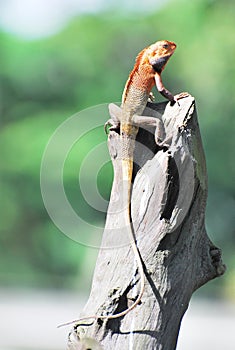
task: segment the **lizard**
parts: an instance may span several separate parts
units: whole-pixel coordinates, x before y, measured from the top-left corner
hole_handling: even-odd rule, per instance
[[[140,302],[144,292],[145,278],[144,270],[140,254],[136,242],[131,220],[131,214],[130,210],[132,182],[134,143],[139,127],[145,125],[151,125],[156,127],[155,139],[158,144],[162,146],[164,142],[159,143],[160,139],[158,129],[159,120],[153,117],[145,116],[142,115],[147,104],[152,88],[156,85],[157,90],[172,103],[178,102],[178,99],[182,98],[181,94],[175,96],[165,88],[162,81],[161,74],[164,69],[166,64],[176,49],[176,43],[165,40],[161,40],[143,49],[138,55],[133,69],[130,74],[123,90],[121,108],[114,104],[109,104],[109,111],[111,118],[105,124],[105,131],[109,125],[111,130],[120,127],[121,158],[122,170],[123,193],[124,213],[124,218],[130,241],[137,264],[140,276],[140,292],[137,298],[131,306],[120,313],[108,315],[98,315],[86,316],[82,318],[62,324],[58,327],[75,323],[77,325],[82,321],[90,319],[103,319],[107,320],[122,317],[135,308]]]

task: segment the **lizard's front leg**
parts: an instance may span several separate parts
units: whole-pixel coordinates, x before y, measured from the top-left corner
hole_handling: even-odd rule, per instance
[[[163,84],[161,77],[161,75],[156,73],[155,76],[155,81],[157,89],[161,95],[162,95],[170,101],[171,103],[172,104],[176,102],[179,106],[179,102],[177,102],[181,99],[189,96],[189,93],[185,92],[183,92],[174,96],[169,90],[167,90]]]

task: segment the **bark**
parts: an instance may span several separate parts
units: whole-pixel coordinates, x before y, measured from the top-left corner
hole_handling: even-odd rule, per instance
[[[205,158],[198,124],[194,98],[190,96],[180,100],[180,106],[168,103],[148,104],[144,114],[155,117],[163,121],[163,131],[170,147],[160,147],[155,144],[153,128],[140,129],[136,140],[131,211],[132,220],[138,246],[142,259],[146,276],[145,290],[141,303],[133,310],[122,318],[110,320],[95,320],[84,321],[84,325],[75,326],[69,335],[68,349],[155,349],[174,350],[176,346],[181,320],[187,308],[193,292],[208,281],[223,274],[225,270],[220,251],[208,238],[205,227],[205,213],[207,194],[207,176]],[[114,169],[114,179],[102,244],[95,269],[90,297],[80,316],[114,314],[124,310],[133,303],[139,293],[139,275],[135,259],[126,235],[123,220],[120,150],[120,138],[117,131],[110,131],[108,145]]]

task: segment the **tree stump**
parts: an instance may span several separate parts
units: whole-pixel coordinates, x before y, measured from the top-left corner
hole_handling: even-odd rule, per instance
[[[165,135],[170,147],[160,147],[155,144],[153,128],[140,129],[136,141],[134,160],[133,184],[131,208],[132,221],[138,247],[143,262],[146,280],[145,291],[140,304],[124,317],[110,320],[100,319],[83,321],[84,325],[74,326],[69,336],[68,349],[106,349],[125,349],[146,350],[155,349],[174,350],[176,346],[182,317],[187,309],[192,293],[198,288],[210,280],[223,274],[225,270],[220,250],[213,245],[207,235],[205,227],[205,211],[207,195],[207,176],[205,158],[198,124],[194,98],[189,96],[172,105],[168,103],[148,104],[143,114],[155,117],[163,121]],[[122,183],[120,153],[120,137],[118,131],[110,131],[108,145],[114,169],[114,179],[103,238],[94,274],[90,297],[80,317],[94,315],[104,315],[118,313],[129,307],[139,295],[139,274],[134,256],[125,232],[122,211]]]

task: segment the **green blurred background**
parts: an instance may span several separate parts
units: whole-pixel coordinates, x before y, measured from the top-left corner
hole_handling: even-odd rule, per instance
[[[0,35],[0,107],[1,119],[0,136],[1,170],[0,185],[1,189],[0,279],[1,286],[14,288],[24,287],[81,291],[88,290],[97,250],[80,245],[67,237],[56,228],[44,208],[40,190],[40,165],[43,153],[51,135],[61,123],[76,112],[93,105],[120,100],[123,87],[129,73],[133,66],[135,56],[144,47],[157,40],[166,39],[176,42],[178,47],[163,75],[163,80],[168,89],[174,93],[188,91],[196,98],[200,125],[207,161],[209,181],[209,193],[206,220],[207,231],[211,239],[223,252],[223,259],[228,269],[224,276],[207,284],[196,294],[230,299],[235,302],[235,279],[234,184],[234,123],[235,99],[234,95],[235,77],[235,5],[234,1],[205,0],[183,1],[165,1],[162,6],[143,7],[138,12],[138,3],[112,2],[108,5],[99,1],[96,10],[70,17],[51,33],[38,35],[28,32],[28,36],[2,28]],[[64,176],[66,191],[74,207],[80,207],[84,202],[77,181],[77,170],[88,149],[94,147],[94,140],[105,141],[106,136],[99,128],[91,137],[84,138],[84,143],[80,144],[78,157],[74,156],[69,160]],[[98,186],[101,193],[107,200],[112,182],[112,170],[109,165],[100,170]],[[103,224],[105,215],[86,205],[82,209],[88,221]],[[156,99],[161,102],[162,98],[155,90]]]

